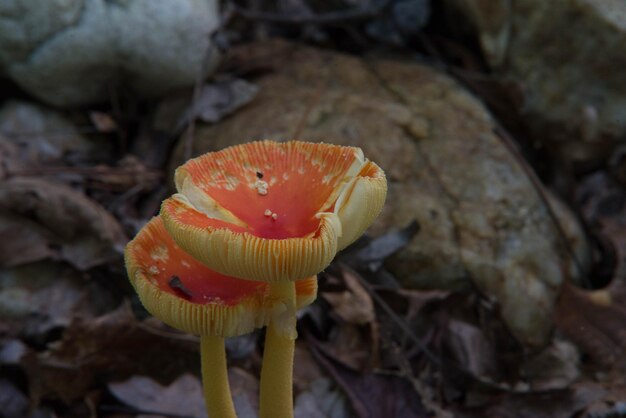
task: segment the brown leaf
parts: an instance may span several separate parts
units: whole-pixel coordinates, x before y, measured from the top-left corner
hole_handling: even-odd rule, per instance
[[[179,129],[194,119],[198,118],[206,122],[215,123],[234,112],[254,99],[258,91],[258,87],[242,79],[234,79],[214,83],[203,86],[199,96],[191,108],[187,110],[181,119],[178,124]]]
[[[503,396],[495,397],[485,406],[465,409],[454,415],[461,418],[478,418],[487,417],[510,418],[569,418],[573,417],[591,403],[603,396],[604,390],[596,384],[580,384],[567,389],[541,392],[521,393],[510,393]]]
[[[296,343],[294,358],[294,365],[293,378],[294,390],[297,392],[303,391],[309,387],[311,383],[323,377],[323,374],[320,367],[312,356],[309,349],[303,340],[299,339]]]
[[[65,265],[48,261],[44,261],[13,268],[5,269],[0,277],[0,310],[3,314],[0,322],[8,321],[8,335],[18,335],[32,342],[43,344],[47,343],[48,333],[60,327],[65,327],[76,317],[89,318],[96,314],[103,306],[106,298],[101,290],[94,286],[87,287],[79,273]]]
[[[447,324],[447,329],[445,335],[447,345],[452,357],[456,360],[457,364],[462,365],[464,369],[473,375],[478,377],[495,375],[497,366],[496,359],[496,354],[493,346],[481,329],[469,323],[454,319],[450,319]]]
[[[198,418],[207,417],[201,383],[199,379],[189,374],[184,374],[167,386],[162,386],[151,378],[143,376],[134,376],[125,381],[108,383],[108,388],[115,397],[127,405],[131,406],[139,412],[154,414],[172,414]]]
[[[61,340],[49,349],[38,356],[38,369],[32,377],[34,383],[41,386],[38,391],[54,398],[59,398],[68,403],[84,395],[100,375],[106,374],[109,379],[123,379],[138,374],[169,381],[179,376],[181,372],[199,370],[198,339],[164,327],[159,327],[138,322],[133,316],[128,305],[124,304],[114,311],[90,321],[79,318],[72,322],[65,331]]]
[[[327,275],[329,282],[335,282],[343,289],[336,291],[329,290],[319,292],[322,296],[332,307],[332,312],[336,315],[338,320],[333,331],[327,341],[320,342],[320,347],[329,355],[346,366],[355,370],[361,370],[372,367],[378,362],[378,324],[373,302],[368,292],[362,286],[358,273],[345,266],[340,266],[340,276]]]
[[[622,293],[617,292],[618,284],[607,289],[594,291],[587,291],[577,288],[573,284],[566,283],[563,287],[554,315],[555,322],[562,332],[589,354],[595,362],[607,366],[615,366],[626,371],[626,292]]]
[[[66,261],[80,270],[84,270],[114,260],[119,260],[127,239],[117,221],[97,203],[84,195],[62,184],[36,178],[12,178],[0,183],[0,265],[13,266],[49,258]]]
[[[117,122],[113,118],[112,116],[106,113],[97,111],[89,112],[89,117],[91,121],[98,131],[104,133],[108,133],[115,132],[118,128]]]
[[[330,358],[321,350],[319,343],[309,334],[305,334],[313,355],[326,371],[342,389],[351,403],[356,417],[363,418],[395,417],[412,418],[420,418],[430,416],[425,409],[411,384],[405,379],[396,376],[371,373],[365,373],[351,370]]]
[[[321,292],[321,296],[332,306],[334,312],[344,321],[351,324],[364,325],[373,322],[375,318],[374,305],[368,293],[362,286],[356,276],[356,273],[346,268],[342,268],[342,277],[346,287],[346,290],[338,292]]]
[[[568,341],[555,338],[550,345],[546,347],[540,352],[529,357],[520,368],[522,376],[532,390],[539,391],[562,389],[569,387],[575,381],[579,378],[581,373],[579,368],[580,358],[580,354],[576,347]]]

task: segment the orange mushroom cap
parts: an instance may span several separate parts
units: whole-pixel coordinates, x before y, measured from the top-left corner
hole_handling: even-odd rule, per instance
[[[175,179],[178,193],[163,202],[161,213],[166,227],[176,242],[190,254],[214,270],[236,277],[269,282],[296,280],[316,274],[329,264],[337,252],[357,239],[380,213],[385,199],[387,187],[384,172],[375,164],[365,159],[361,149],[320,143],[259,141],[235,146],[216,152],[211,152],[189,161],[177,169]]]
[[[126,247],[126,265],[131,282],[145,307],[150,313],[172,327],[199,335],[212,335],[230,337],[245,334],[268,324],[272,314],[281,302],[272,300],[268,296],[270,287],[267,283],[238,279],[215,272],[186,253],[178,246],[167,232],[160,217],[154,217]],[[315,300],[317,289],[316,276],[296,281],[296,304],[298,308],[308,305]]]

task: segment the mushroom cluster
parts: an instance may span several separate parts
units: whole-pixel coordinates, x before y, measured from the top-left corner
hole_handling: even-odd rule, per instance
[[[227,379],[224,338],[248,333],[256,328],[267,327],[260,386],[260,417],[293,417],[292,374],[297,310],[315,300],[317,288],[316,274],[328,266],[335,254],[358,238],[380,213],[385,199],[387,187],[384,172],[374,163],[365,159],[360,149],[320,143],[259,141],[231,147],[192,159],[176,170],[175,181],[178,192],[163,202],[160,215],[152,219],[126,247],[126,260],[129,277],[147,311],[171,326],[201,336],[202,378],[209,417],[235,417]]]

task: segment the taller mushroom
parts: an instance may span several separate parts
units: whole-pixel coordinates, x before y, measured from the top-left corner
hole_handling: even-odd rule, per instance
[[[374,163],[364,158],[361,149],[320,143],[259,141],[231,147],[190,160],[176,170],[175,181],[178,193],[163,202],[161,213],[166,229],[180,247],[213,270],[233,277],[269,283],[269,298],[275,302],[267,330],[261,380],[260,417],[293,417],[292,384],[293,353],[296,329],[295,281],[317,274],[329,265],[335,254],[358,238],[380,213],[384,203],[387,187],[384,172]]]

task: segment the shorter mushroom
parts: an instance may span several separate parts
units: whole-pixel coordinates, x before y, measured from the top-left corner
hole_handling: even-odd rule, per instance
[[[161,217],[154,217],[125,248],[126,264],[130,280],[145,308],[153,315],[172,327],[201,336],[202,374],[205,399],[209,417],[227,418],[236,416],[228,383],[224,338],[242,335],[268,324],[274,311],[281,308],[275,305],[281,302],[270,296],[269,283],[233,278],[211,270],[179,248],[165,229]],[[317,280],[314,276],[296,282],[297,307],[307,306],[316,298]]]

